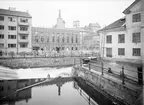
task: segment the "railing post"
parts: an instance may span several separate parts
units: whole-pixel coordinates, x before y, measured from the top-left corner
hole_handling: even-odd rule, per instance
[[[91,70],[91,67],[89,62],[89,70]]]
[[[125,84],[124,77],[124,67],[122,65],[122,84],[124,85]]]
[[[103,61],[101,64],[102,68],[101,66],[102,70],[102,74],[103,76],[103,71],[104,67],[103,66]]]
[[[80,66],[82,66],[82,58],[80,56]]]
[[[75,64],[75,56],[73,60],[74,60],[74,66]]]

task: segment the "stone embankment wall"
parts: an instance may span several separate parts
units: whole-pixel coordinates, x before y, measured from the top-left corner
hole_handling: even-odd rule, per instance
[[[13,68],[29,68],[44,67],[59,67],[72,66],[72,65],[80,63],[79,58],[71,57],[55,58],[42,58],[44,57],[38,58],[34,58],[35,57],[31,58],[12,58],[14,59],[8,58],[4,59],[0,59],[0,65],[3,66]]]
[[[92,72],[86,69],[79,67],[74,67],[73,70],[73,75],[80,77],[81,77],[85,80],[91,83],[95,86],[99,88],[103,91],[112,96],[116,98],[122,102],[123,102],[127,105],[135,105],[136,100],[137,100],[140,95],[142,91],[140,88],[135,89],[131,87],[127,86],[129,85],[124,85],[121,83],[119,83],[117,82],[104,77],[103,76]]]

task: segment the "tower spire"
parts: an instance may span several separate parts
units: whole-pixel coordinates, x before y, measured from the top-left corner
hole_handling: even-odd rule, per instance
[[[61,18],[61,10],[59,8],[59,18]]]

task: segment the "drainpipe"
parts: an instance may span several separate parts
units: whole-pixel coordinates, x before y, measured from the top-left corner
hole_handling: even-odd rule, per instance
[[[17,40],[17,55],[18,53],[18,35],[19,37],[18,28],[19,28],[18,21],[18,15],[17,17],[17,38],[16,36]]]

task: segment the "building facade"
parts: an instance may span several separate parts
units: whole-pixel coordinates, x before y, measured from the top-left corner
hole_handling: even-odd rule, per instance
[[[32,27],[32,42],[33,46],[32,44],[34,50],[36,50],[36,49],[41,51],[45,53],[54,52],[58,52],[58,53],[60,52],[79,51],[80,47],[80,39],[79,32],[78,30],[70,29],[62,29],[50,28],[46,28]]]
[[[97,23],[91,23],[87,26],[79,28],[82,30],[79,32],[83,33],[81,35],[82,39],[81,37],[82,43],[82,47],[81,47],[84,53],[85,52],[90,53],[94,53],[98,55],[99,55],[100,51],[100,37],[97,31],[100,29],[100,25]]]
[[[143,34],[141,30],[141,26],[142,20],[141,22],[141,17],[143,14],[142,9],[142,5],[141,0],[136,0],[136,1],[129,6],[129,7],[124,10],[125,17],[118,20],[109,25],[104,28],[100,30],[99,29],[100,36],[100,40],[101,40],[100,44],[101,48],[101,56],[106,58],[110,58],[127,59],[139,60],[141,59],[142,49],[141,51],[142,45],[141,46],[142,40],[142,36]]]
[[[65,23],[63,19],[61,17],[61,12],[59,9],[59,14],[56,25],[52,28],[46,28],[36,27],[32,27],[32,42],[33,50],[35,50],[36,52],[36,50],[46,54],[47,53],[57,52],[58,53],[65,52],[69,53],[70,52],[78,52],[80,49],[80,44],[81,46],[80,39],[80,35],[79,30],[72,28],[67,28],[65,27]]]
[[[0,9],[0,55],[7,54],[10,52],[19,53],[24,51],[27,52],[31,52],[31,22],[32,24],[31,20],[32,18],[28,12],[24,12],[16,11],[16,9],[14,8],[9,8],[9,10],[4,9]]]

